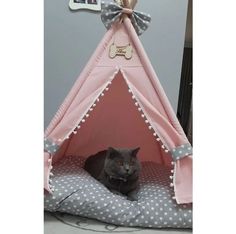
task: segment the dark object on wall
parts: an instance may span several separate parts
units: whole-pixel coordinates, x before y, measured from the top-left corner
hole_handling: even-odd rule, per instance
[[[185,47],[184,49],[183,62],[182,66],[181,79],[179,95],[178,108],[177,112],[177,116],[185,132],[188,137],[190,142],[192,143],[192,48],[189,48]]]

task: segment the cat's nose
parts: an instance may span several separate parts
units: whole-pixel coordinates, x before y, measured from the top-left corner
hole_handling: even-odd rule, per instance
[[[125,169],[128,173],[129,170],[129,167],[127,166],[126,165]]]

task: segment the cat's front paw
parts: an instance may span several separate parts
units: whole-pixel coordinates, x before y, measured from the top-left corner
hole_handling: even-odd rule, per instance
[[[110,190],[113,194],[121,196],[125,196],[123,194],[115,190]]]
[[[127,196],[127,200],[134,201],[138,201],[138,197],[136,196]]]

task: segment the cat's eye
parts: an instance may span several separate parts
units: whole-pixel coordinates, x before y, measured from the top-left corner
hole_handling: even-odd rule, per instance
[[[121,166],[123,166],[123,162],[122,161],[118,161],[118,165]]]

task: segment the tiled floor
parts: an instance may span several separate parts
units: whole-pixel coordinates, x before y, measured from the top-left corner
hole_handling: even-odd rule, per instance
[[[44,234],[83,234],[106,233],[127,233],[150,234],[191,234],[192,230],[186,230],[181,229],[177,230],[169,229],[168,230],[164,229],[150,229],[134,228],[120,227],[113,225],[108,224],[85,218],[65,214],[57,213],[53,213],[45,212],[44,225]]]

